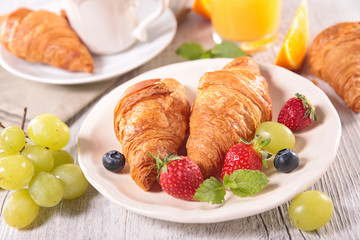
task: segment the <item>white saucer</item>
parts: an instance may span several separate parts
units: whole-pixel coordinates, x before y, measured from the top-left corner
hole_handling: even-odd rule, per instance
[[[93,55],[95,68],[93,74],[83,73],[73,73],[43,64],[36,64],[27,62],[15,56],[9,52],[2,46],[0,46],[0,65],[9,72],[22,78],[43,83],[68,85],[71,84],[81,84],[105,80],[123,74],[140,66],[153,58],[166,48],[175,36],[177,25],[174,15],[170,9],[167,9],[163,15],[149,26],[148,31],[148,41],[135,43],[131,48],[123,52],[116,54],[104,56],[97,55]],[[58,12],[61,7],[61,1],[44,1],[40,5],[38,0],[31,5],[32,1],[26,1],[26,7],[33,9],[46,9],[50,11]],[[146,0],[140,0],[139,16],[146,16],[156,5],[156,1]],[[0,13],[10,12],[25,4],[20,1],[13,2],[11,1],[5,1],[1,5]]]
[[[150,217],[169,221],[187,223],[205,223],[218,222],[241,218],[261,213],[277,207],[286,202],[315,183],[326,171],[334,160],[339,145],[341,134],[341,124],[337,112],[324,92],[310,81],[286,69],[270,64],[260,64],[262,74],[268,81],[270,94],[273,104],[273,120],[276,121],[279,112],[286,100],[292,97],[298,92],[304,94],[316,108],[318,121],[302,131],[295,134],[296,138],[295,148],[300,158],[299,168],[288,174],[277,172],[271,161],[268,162],[269,167],[263,171],[269,177],[270,181],[263,191],[251,197],[241,198],[235,196],[228,192],[224,203],[220,205],[214,205],[207,203],[181,200],[170,196],[162,191],[153,191],[145,192],[138,187],[130,177],[128,165],[119,173],[113,173],[105,169],[102,164],[102,155],[108,151],[115,149],[121,150],[121,146],[117,140],[113,128],[113,113],[116,105],[125,89],[137,82],[148,79],[169,77],[174,78],[184,85],[191,104],[195,97],[198,82],[201,75],[207,71],[219,70],[232,59],[203,59],[169,65],[152,70],[124,83],[102,98],[89,114],[81,127],[78,140],[78,158],[80,166],[89,182],[102,194],[107,198],[122,207],[133,212]]]

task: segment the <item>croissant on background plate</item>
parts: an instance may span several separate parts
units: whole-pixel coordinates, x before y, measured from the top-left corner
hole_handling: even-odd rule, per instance
[[[21,8],[0,18],[0,40],[5,48],[10,52],[20,58],[24,59],[29,62],[43,63],[70,71],[78,71],[92,73],[94,66],[93,60],[87,48],[80,40],[77,35],[72,29],[69,24],[66,17],[44,10],[34,11],[24,8]]]
[[[221,71],[207,72],[201,78],[198,85],[198,91],[191,111],[189,130],[189,137],[186,145],[188,157],[198,164],[203,175],[204,179],[217,174],[220,169],[227,151],[234,144],[239,143],[240,139],[250,140],[254,137],[255,129],[262,122],[272,120],[272,103],[268,91],[268,85],[265,79],[261,76],[259,68],[255,61],[249,57],[240,57],[227,64]]]
[[[148,191],[156,180],[157,176],[156,161],[148,152],[163,159],[173,152],[176,153],[187,134],[190,111],[190,105],[185,92],[185,88],[175,79],[153,79],[140,82],[127,89],[114,110],[114,131],[122,147],[122,151],[130,168],[130,175],[137,185],[144,190]]]
[[[313,41],[309,50],[309,63],[311,71],[314,75],[327,82],[344,101],[347,106],[355,112],[360,112],[360,22],[343,22],[330,27],[321,32]]]

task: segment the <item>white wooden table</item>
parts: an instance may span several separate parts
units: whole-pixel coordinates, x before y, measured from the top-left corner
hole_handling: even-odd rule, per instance
[[[351,112],[329,86],[322,81],[318,81],[320,87],[329,97],[339,114],[342,125],[342,135],[339,149],[335,161],[328,170],[311,188],[326,192],[333,201],[335,209],[333,217],[327,225],[317,231],[309,232],[300,231],[291,224],[288,215],[289,202],[269,211],[251,217],[225,222],[209,224],[186,224],[163,221],[142,216],[123,209],[109,201],[91,186],[83,196],[75,200],[61,202],[58,206],[51,208],[41,208],[39,215],[34,223],[24,229],[19,230],[8,227],[1,217],[0,224],[0,240],[22,239],[128,239],[258,239],[360,239],[360,146],[360,115]],[[184,42],[195,41],[201,43],[208,49],[214,45],[211,36],[211,26],[210,22],[191,12],[185,20],[181,22],[174,40],[160,55],[142,66],[120,77],[116,86],[138,75],[151,69],[172,63],[184,61],[174,54],[177,47]],[[324,28],[341,21],[360,21],[360,0],[310,0],[309,5],[311,28],[311,40]],[[273,48],[266,51],[252,55],[257,62],[274,62],[282,41],[300,1],[296,0],[284,0],[282,20],[280,30],[280,38]],[[97,101],[95,101],[69,121],[72,135],[71,143],[66,147],[76,158],[77,150],[77,137],[81,124]],[[314,79],[306,66],[298,73],[310,79]],[[8,191],[0,190],[1,209],[8,195]]]

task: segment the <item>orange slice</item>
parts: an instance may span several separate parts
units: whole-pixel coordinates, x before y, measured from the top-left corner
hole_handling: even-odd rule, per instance
[[[276,60],[275,64],[291,70],[297,70],[301,68],[304,61],[307,50],[309,39],[309,20],[308,7],[307,0],[302,0],[302,1],[295,15],[292,23],[284,41]]]
[[[192,9],[193,11],[208,19],[210,19],[211,15],[210,10],[210,0],[195,0],[193,4]]]

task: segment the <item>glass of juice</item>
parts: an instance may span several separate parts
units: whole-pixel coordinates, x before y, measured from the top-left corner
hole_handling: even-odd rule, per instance
[[[239,43],[241,48],[246,52],[255,52],[267,49],[277,38],[281,15],[281,0],[210,0],[211,14],[211,19],[214,30],[213,35],[215,42],[219,43],[225,40]]]

